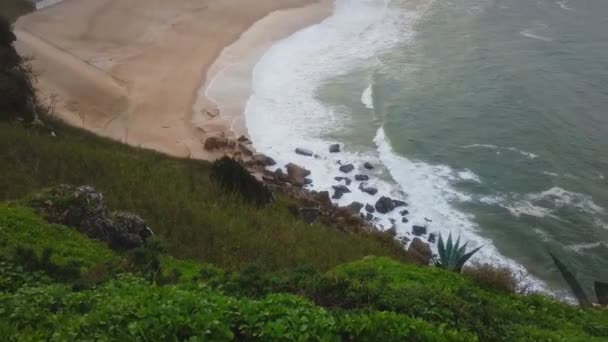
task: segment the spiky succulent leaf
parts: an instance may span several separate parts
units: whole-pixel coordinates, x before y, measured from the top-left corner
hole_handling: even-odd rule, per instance
[[[443,240],[441,234],[439,236],[438,242],[438,246],[439,260],[445,260],[446,258],[446,252]]]
[[[553,253],[549,252],[550,256],[552,257],[553,261],[564,279],[568,284],[573,293],[582,307],[591,307],[591,303],[583,289],[581,285],[575,277],[570,271]]]
[[[594,287],[595,291],[598,301],[599,304],[604,305],[608,305],[608,283],[598,282],[600,281],[595,281],[594,283]]]
[[[462,268],[467,261],[484,246],[479,246],[481,247],[478,247],[468,253],[464,254],[459,260],[457,265],[456,266],[455,270],[459,272],[463,269]]]

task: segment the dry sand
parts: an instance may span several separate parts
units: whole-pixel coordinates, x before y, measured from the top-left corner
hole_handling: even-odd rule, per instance
[[[15,27],[18,38],[17,46],[20,52],[34,57],[34,68],[40,73],[39,86],[42,97],[55,104],[55,114],[70,124],[84,127],[92,132],[134,145],[157,150],[174,156],[211,159],[218,156],[203,150],[202,143],[206,137],[219,134],[232,134],[231,127],[243,134],[242,110],[249,93],[249,80],[254,63],[275,40],[287,37],[294,32],[327,16],[331,8],[330,1],[298,0],[67,0],[59,4],[20,18]],[[205,112],[215,113],[214,103],[204,96],[207,80],[218,80],[216,100],[222,108],[222,115],[212,117]],[[238,74],[238,81],[225,75]]]

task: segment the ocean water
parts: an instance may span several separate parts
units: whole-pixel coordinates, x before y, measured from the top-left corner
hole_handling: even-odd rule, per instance
[[[525,272],[537,288],[563,294],[565,286],[546,251],[558,253],[590,290],[593,279],[608,281],[608,56],[608,2],[601,0],[434,0],[336,0],[334,15],[321,23],[301,31],[273,46],[258,63],[253,74],[253,93],[246,107],[246,122],[255,147],[278,160],[280,165],[294,161],[312,170],[313,189],[330,190],[341,164],[354,163],[358,172],[371,175],[369,184],[381,190],[373,197],[358,190],[359,182],[352,182],[351,192],[337,202],[343,206],[355,201],[372,204],[383,194],[408,201],[409,223],[402,223],[398,211],[378,218],[377,227],[388,230],[394,218],[399,236],[411,237],[412,224],[427,225],[429,232],[460,235],[472,246],[484,245],[475,260],[506,265]],[[318,155],[317,159],[295,155],[295,147],[312,148]],[[343,143],[343,153],[328,154],[329,143]],[[367,160],[378,167],[366,172],[361,165]]]

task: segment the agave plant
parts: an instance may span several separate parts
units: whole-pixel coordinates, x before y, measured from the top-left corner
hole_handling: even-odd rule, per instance
[[[567,268],[565,264],[552,253],[550,251],[549,253],[552,259],[562,276],[569,286],[575,296],[581,307],[591,307],[592,304],[579,281],[575,277],[573,273]],[[608,284],[596,281],[595,280],[594,287],[599,305],[608,305]]]
[[[466,249],[468,242],[461,246],[460,245],[460,235],[454,244],[450,233],[446,244],[445,245],[441,235],[439,236],[438,245],[438,259],[435,260],[435,265],[442,268],[457,272],[461,272],[463,265],[477,252],[484,246],[481,246],[467,253]]]

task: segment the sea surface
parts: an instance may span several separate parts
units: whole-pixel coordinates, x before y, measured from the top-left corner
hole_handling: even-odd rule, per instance
[[[562,257],[590,292],[593,280],[608,281],[608,100],[608,1],[602,0],[336,0],[334,15],[317,25],[309,27],[272,46],[254,69],[253,92],[246,109],[247,126],[257,149],[277,159],[280,165],[293,161],[312,170],[313,190],[328,190],[337,183],[339,164],[354,163],[358,172],[372,176],[368,184],[381,190],[375,197],[357,190],[360,182],[354,182],[339,204],[346,205],[354,201],[373,204],[383,194],[408,201],[409,223],[402,223],[398,211],[378,217],[377,226],[387,230],[391,225],[390,218],[395,219],[399,237],[411,237],[412,224],[427,225],[429,232],[459,235],[472,247],[483,245],[475,261],[507,265],[523,273],[538,288],[564,295],[565,286],[548,254],[549,249]],[[315,158],[295,155],[295,147],[309,148],[319,155]],[[342,143],[342,152],[334,155],[327,152],[329,143]],[[366,160],[377,166],[369,172],[361,166]]]

